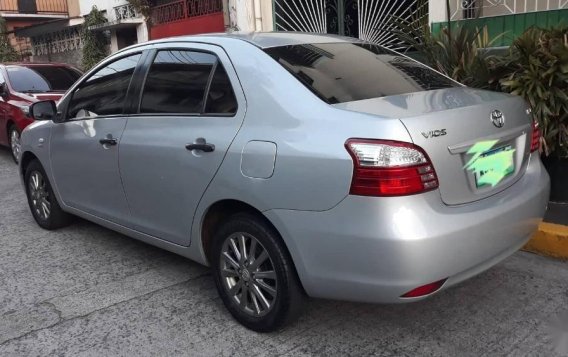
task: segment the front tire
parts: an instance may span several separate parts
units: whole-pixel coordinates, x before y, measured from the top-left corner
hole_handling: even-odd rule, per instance
[[[25,175],[25,184],[29,207],[35,220],[40,227],[49,230],[54,230],[68,225],[71,220],[71,216],[62,210],[58,203],[48,178],[42,166],[38,160],[34,159],[27,167]]]
[[[12,157],[15,163],[18,165],[21,154],[21,149],[20,132],[17,127],[13,124],[9,127],[8,132],[9,146],[11,151]]]
[[[298,278],[291,258],[278,233],[262,219],[247,213],[233,215],[215,234],[212,244],[211,259],[214,279],[219,293],[225,306],[236,320],[249,329],[259,332],[268,332],[276,330],[295,319],[301,312],[306,297]]]

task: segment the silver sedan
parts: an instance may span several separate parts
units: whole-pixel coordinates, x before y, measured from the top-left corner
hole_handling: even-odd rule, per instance
[[[376,45],[349,38],[296,33],[259,33],[181,37],[139,44],[112,55],[82,77],[58,103],[38,102],[30,110],[36,122],[23,132],[20,171],[33,217],[42,228],[54,229],[66,226],[75,215],[212,267],[215,283],[226,307],[239,322],[256,331],[273,331],[298,315],[306,296],[378,303],[417,302],[489,268],[522,247],[535,230],[546,208],[550,182],[538,155],[539,131],[525,102],[518,97],[468,88],[408,58]]]

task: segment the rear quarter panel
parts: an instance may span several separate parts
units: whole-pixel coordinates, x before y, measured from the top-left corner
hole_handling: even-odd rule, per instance
[[[260,210],[279,209],[322,211],[332,208],[348,195],[353,169],[352,160],[344,146],[346,140],[353,137],[410,141],[409,134],[398,119],[377,120],[377,116],[351,112],[337,109],[323,102],[291,75],[279,64],[258,48],[245,42],[231,41],[223,45],[233,63],[245,95],[247,108],[244,122],[217,174],[202,199],[199,215],[214,202],[224,199],[234,199],[246,202]],[[248,178],[241,173],[241,154],[246,144],[253,140],[273,142],[277,148],[273,175],[268,179]]]

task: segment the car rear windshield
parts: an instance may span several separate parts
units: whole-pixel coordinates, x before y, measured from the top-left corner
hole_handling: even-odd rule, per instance
[[[308,88],[327,103],[332,104],[395,95],[459,86],[459,84],[425,66],[420,63],[377,45],[362,43],[325,43],[294,45],[268,48],[264,51],[283,66]]]
[[[38,66],[36,65],[28,67],[15,65],[11,65],[6,67],[7,72],[11,86],[15,91],[23,93],[37,93],[53,91],[65,91],[80,77],[80,73],[72,68],[60,66]]]

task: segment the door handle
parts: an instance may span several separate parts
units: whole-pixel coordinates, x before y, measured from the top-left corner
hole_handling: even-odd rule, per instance
[[[199,150],[205,152],[212,152],[215,150],[215,146],[213,144],[205,143],[195,143],[193,144],[188,144],[184,147],[188,150]]]
[[[107,145],[112,146],[117,145],[118,142],[117,139],[110,137],[108,138],[104,138],[99,140],[99,143],[102,145]]]

